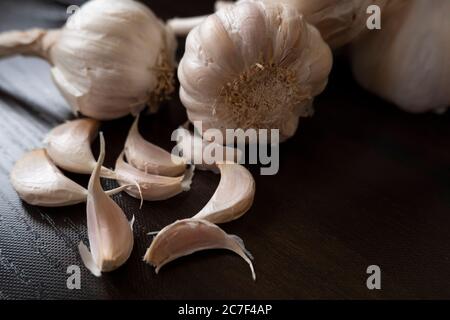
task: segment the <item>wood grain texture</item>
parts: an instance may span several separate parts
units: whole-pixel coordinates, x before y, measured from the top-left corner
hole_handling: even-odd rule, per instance
[[[354,83],[345,59],[337,59],[329,87],[316,101],[316,115],[311,119],[302,121],[297,135],[281,146],[281,170],[275,177],[259,176],[257,167],[250,167],[256,181],[257,190],[254,206],[243,218],[223,226],[226,231],[241,236],[254,256],[258,281],[253,283],[246,264],[233,254],[222,251],[202,252],[170,263],[158,275],[140,260],[151,241],[146,232],[157,230],[177,219],[189,217],[197,213],[214,193],[220,177],[210,173],[197,172],[190,192],[162,202],[146,202],[139,211],[139,201],[122,193],[114,198],[129,216],[136,214],[135,248],[129,261],[121,269],[97,279],[82,268],[82,289],[70,291],[66,287],[66,267],[73,264],[81,265],[76,246],[80,240],[87,241],[84,205],[51,209],[32,207],[21,202],[9,183],[9,172],[14,162],[27,150],[41,146],[42,137],[54,126],[72,117],[70,110],[51,82],[48,65],[36,59],[17,57],[0,62],[0,299],[130,299],[137,298],[160,299],[234,299],[419,298],[450,298],[450,151],[450,115],[409,115],[365,92]],[[0,1],[0,30],[37,26],[54,27],[64,23],[66,6],[55,1]],[[171,131],[185,121],[185,112],[176,94],[164,105],[159,114],[143,118],[139,128],[147,139],[169,150]],[[148,1],[157,14],[164,18],[206,13],[212,10],[212,1]],[[126,118],[102,124],[107,144],[107,165],[111,167],[121,150],[132,118]],[[366,287],[366,268],[373,263],[382,267],[382,291],[369,291]],[[88,177],[69,176],[86,186]],[[185,40],[180,39],[180,57]],[[98,140],[93,149],[98,153]]]

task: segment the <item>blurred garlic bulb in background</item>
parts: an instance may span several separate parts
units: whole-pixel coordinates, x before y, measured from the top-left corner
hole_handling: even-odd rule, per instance
[[[158,103],[173,91],[173,71],[175,64],[175,55],[176,43],[173,33],[144,5],[132,0],[91,0],[84,5],[74,14],[63,28],[55,30],[42,30],[36,29],[22,32],[14,31],[0,34],[0,57],[18,54],[37,56],[48,60],[52,66],[51,73],[55,83],[74,111],[96,119],[107,120],[121,117],[131,113],[135,114],[149,104],[154,110]]]
[[[366,24],[368,17],[367,10],[370,5],[377,5],[383,11],[384,6],[388,3],[388,0],[296,0],[263,0],[270,3],[285,3],[295,8],[303,15],[307,22],[315,26],[320,32],[325,41],[334,49],[349,43],[363,32],[368,30]]]
[[[214,128],[224,131],[228,129],[280,129],[280,140],[288,139],[296,132],[300,117],[311,116],[313,98],[325,89],[332,62],[331,51],[314,27],[306,23],[296,10],[282,4],[269,4],[259,1],[245,0],[221,10],[210,16],[189,33],[186,43],[186,49],[178,70],[178,75],[181,83],[180,98],[186,108],[191,121],[202,121],[202,131]]]
[[[431,2],[424,0],[409,0],[403,7],[397,8],[397,12],[384,22],[381,30],[373,32],[362,38],[353,45],[351,54],[353,72],[358,82],[366,89],[394,103],[404,110],[416,113],[430,111],[443,112],[450,104],[450,0],[435,0]]]
[[[366,22],[369,17],[367,10],[372,5],[378,6],[384,17],[385,11],[383,10],[393,3],[404,2],[408,0],[259,0],[271,4],[285,4],[297,10],[304,18],[307,22],[315,26],[320,32],[324,40],[329,44],[333,50],[349,43],[359,35],[368,30]],[[182,18],[175,18],[168,21],[168,25],[172,28],[177,35],[186,35],[196,26],[206,19],[206,15],[202,17]],[[216,1],[215,10],[218,10],[229,7],[236,3],[232,1]]]

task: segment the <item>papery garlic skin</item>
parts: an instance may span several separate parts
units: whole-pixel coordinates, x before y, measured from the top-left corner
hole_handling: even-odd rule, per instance
[[[130,195],[136,198],[148,201],[155,201],[166,200],[186,191],[189,191],[194,173],[193,168],[187,170],[183,176],[177,177],[160,176],[146,173],[136,168],[125,162],[123,151],[116,161],[115,172],[121,177],[118,181],[120,185],[127,185],[127,181],[134,181],[139,185],[140,190],[135,186],[128,187],[125,191]]]
[[[225,129],[280,129],[280,139],[284,140],[292,136],[297,130],[299,118],[312,115],[312,99],[325,88],[332,63],[331,51],[315,28],[307,23],[295,10],[285,5],[277,4],[268,4],[258,1],[245,0],[227,8],[220,10],[191,31],[186,42],[186,50],[179,67],[178,74],[181,83],[180,98],[187,110],[190,122],[201,121],[203,132],[211,128],[217,128],[225,133]]]
[[[100,123],[92,119],[84,118],[70,121],[60,125],[51,130],[44,140],[44,142],[48,155],[57,166],[67,171],[80,174],[91,174],[95,167],[96,163],[91,148],[91,142],[97,135]],[[115,178],[114,172],[107,168],[101,167],[101,176],[106,177]]]
[[[307,22],[315,26],[320,32],[325,41],[334,49],[340,47],[349,43],[362,33],[368,31],[366,24],[368,17],[367,10],[370,5],[377,5],[382,11],[389,0],[262,0],[271,3],[284,3],[295,8],[303,15]]]
[[[167,97],[173,90],[173,71],[175,64],[176,40],[171,30],[160,20],[153,13],[148,7],[134,0],[92,0],[87,2],[73,15],[62,29],[48,31],[44,30],[33,30],[22,32],[10,32],[0,35],[0,57],[14,54],[35,55],[47,59],[52,65],[51,74],[55,83],[76,114],[80,113],[98,120],[108,120],[118,118],[131,113],[136,114],[148,104],[154,111],[161,100]]]
[[[55,207],[68,206],[80,203],[85,202],[87,197],[87,193],[86,189],[68,178],[52,163],[44,149],[36,149],[27,153],[19,160],[15,164],[9,177],[14,188],[22,200],[29,204],[38,206],[49,207]]]
[[[255,182],[251,174],[246,168],[239,164],[233,163],[223,163],[218,165],[221,174],[221,178],[218,186],[213,196],[201,211],[194,216],[193,219],[202,219],[217,224],[229,222],[238,219],[249,210],[253,203],[255,192]]]
[[[351,59],[353,72],[359,84],[366,89],[395,104],[405,111],[416,113],[431,111],[441,112],[447,109],[450,105],[450,1],[444,0],[433,0],[432,2],[424,0],[410,0],[399,10],[384,22],[381,30],[373,32],[362,38],[352,46]]]
[[[186,164],[184,160],[171,154],[165,150],[145,140],[138,131],[139,116],[137,116],[129,132],[124,148],[127,161],[136,168],[147,173],[165,176],[174,177],[182,175],[186,169]]]
[[[87,268],[96,276],[100,276],[102,272],[112,271],[116,269],[126,262],[131,254],[134,242],[132,225],[127,219],[123,211],[103,190],[100,181],[100,171],[104,160],[105,152],[105,145],[103,135],[100,133],[100,154],[97,165],[90,179],[88,188],[87,209],[87,225],[90,250],[90,254],[85,245],[81,243],[79,247],[81,256]]]
[[[144,261],[152,265],[156,268],[156,274],[166,264],[176,259],[202,250],[217,249],[226,249],[232,251],[242,257],[248,264],[252,273],[253,280],[256,280],[256,276],[251,259],[253,259],[250,253],[246,250],[242,239],[234,235],[229,235],[220,228],[214,224],[204,220],[194,219],[186,219],[177,221],[161,230],[153,240],[144,257]]]

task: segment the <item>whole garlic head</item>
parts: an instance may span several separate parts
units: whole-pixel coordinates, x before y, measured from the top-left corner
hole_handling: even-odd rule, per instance
[[[317,28],[321,33],[325,41],[333,48],[337,48],[349,43],[367,29],[366,22],[368,18],[367,9],[370,5],[378,5],[382,11],[389,0],[263,0],[270,3],[285,3],[295,8],[303,15],[306,20]]]
[[[176,39],[172,31],[159,20],[148,7],[134,0],[91,0],[86,3],[71,17],[63,28],[54,30],[45,30],[37,29],[25,31],[13,31],[0,34],[0,58],[15,54],[32,55],[47,59],[52,66],[52,77],[57,86],[74,111],[98,120],[108,120],[118,118],[131,113],[135,114],[148,105],[154,110],[162,99],[167,97],[173,90],[173,71],[175,64]]]
[[[357,41],[352,47],[352,64],[353,72],[358,82],[366,89],[397,105],[404,110],[415,113],[431,111],[444,112],[450,105],[450,18],[450,0],[434,0],[431,5],[429,0],[409,0],[403,7],[399,7],[395,13],[385,21],[381,30],[371,33]]]
[[[291,137],[296,131],[300,116],[311,116],[313,98],[325,89],[332,62],[331,51],[315,28],[307,23],[297,11],[285,5],[279,4],[268,4],[259,1],[245,0],[217,12],[192,30],[187,38],[185,54],[180,63],[178,74],[181,83],[180,98],[186,108],[191,121],[202,121],[203,130],[214,128],[222,130],[229,129],[279,129],[281,141]]]

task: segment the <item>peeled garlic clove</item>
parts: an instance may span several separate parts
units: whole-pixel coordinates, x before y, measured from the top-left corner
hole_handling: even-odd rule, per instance
[[[216,12],[191,31],[186,40],[186,49],[178,70],[178,75],[181,83],[180,98],[187,111],[190,122],[202,122],[201,134],[212,128],[220,129],[226,137],[226,129],[279,129],[281,142],[296,133],[300,117],[306,117],[312,114],[311,105],[314,97],[324,90],[332,64],[331,50],[323,40],[317,29],[307,23],[295,9],[285,5],[246,0]]]
[[[53,207],[68,206],[86,201],[87,193],[86,189],[76,183],[68,178],[52,163],[44,149],[37,149],[27,153],[19,160],[15,164],[11,172],[10,179],[14,188],[22,200],[29,204],[34,205],[48,207]]]
[[[177,141],[177,150],[182,156],[185,161],[191,165],[195,165],[197,169],[219,173],[219,170],[216,163],[217,161],[216,152],[220,152],[223,157],[218,159],[221,162],[232,162],[239,163],[243,156],[242,151],[231,147],[223,146],[213,142],[206,141],[199,135],[195,133],[193,134],[188,130],[182,127],[180,127],[175,131],[173,139]]]
[[[131,113],[135,114],[148,105],[154,108],[174,90],[173,81],[174,75],[176,40],[172,32],[147,6],[132,0],[118,0],[112,1],[92,0],[87,2],[71,17],[63,28],[56,30],[32,30],[19,32],[15,31],[0,34],[0,56],[19,54],[39,56],[49,61],[52,66],[51,72],[53,80],[74,111],[99,120],[108,120],[118,118]]]
[[[192,180],[194,167],[189,168],[184,175],[179,177],[171,177],[154,175],[143,172],[136,168],[125,162],[124,157],[123,151],[116,162],[115,171],[121,177],[118,181],[120,185],[127,185],[127,181],[134,181],[139,185],[140,190],[135,186],[130,186],[124,191],[136,198],[150,201],[165,200],[175,196],[184,191],[189,191]]]
[[[126,262],[131,254],[134,244],[132,225],[127,219],[123,211],[103,190],[100,181],[100,174],[101,166],[104,160],[105,152],[105,143],[102,133],[100,133],[100,155],[95,169],[90,179],[88,188],[87,209],[87,224],[90,252],[82,242],[79,247],[81,257],[86,267],[96,276],[100,276],[102,272],[107,272],[115,270]]]
[[[95,120],[86,118],[84,119],[79,119],[67,122],[54,128],[46,137],[44,141],[47,153],[54,163],[61,168],[67,171],[80,174],[91,174],[95,167],[96,163],[91,148],[91,143],[97,134],[99,122]],[[112,170],[102,167],[100,176],[108,178],[114,178],[115,174]]]
[[[244,259],[250,267],[253,279],[257,278],[251,261],[252,257],[250,253],[246,250],[243,242],[240,238],[234,235],[229,235],[217,226],[205,220],[189,219],[184,220],[180,220],[162,229],[154,239],[150,247],[148,248],[144,257],[144,261],[152,265],[156,268],[156,274],[166,264],[176,259],[202,250],[215,249],[225,249],[233,251]]]
[[[450,2],[446,0],[436,0],[432,2],[424,0],[411,0],[384,21],[382,29],[368,34],[353,45],[351,51],[351,59],[353,72],[357,81],[366,89],[395,104],[405,111],[416,113],[431,111],[440,111],[450,107],[450,43],[449,39],[450,27]]]
[[[211,199],[201,211],[192,218],[195,219],[203,219],[216,224],[225,223],[237,219],[246,213],[250,208],[253,202],[255,193],[255,182],[251,174],[246,168],[241,165],[233,163],[218,164],[221,175],[219,185]]]
[[[165,150],[145,140],[138,131],[139,116],[137,116],[129,132],[125,145],[125,153],[128,162],[136,168],[145,172],[148,173],[171,177],[183,175],[187,165],[183,159],[172,155]]]

